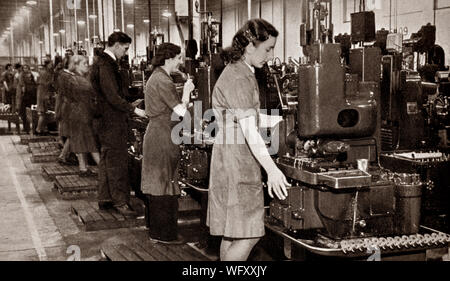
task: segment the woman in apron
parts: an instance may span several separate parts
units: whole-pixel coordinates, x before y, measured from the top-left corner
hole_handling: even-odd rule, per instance
[[[164,43],[158,47],[152,63],[155,69],[148,81],[145,90],[145,110],[149,120],[144,139],[143,146],[142,179],[141,185],[142,191],[148,198],[147,211],[149,222],[149,237],[154,241],[168,243],[179,243],[177,226],[178,212],[178,198],[180,191],[178,184],[177,166],[181,156],[180,147],[172,142],[171,135],[172,129],[178,122],[171,121],[172,113],[184,117],[191,92],[195,87],[190,79],[185,83],[182,98],[177,94],[175,85],[170,75],[173,72],[177,71],[179,66],[182,62],[180,47],[170,43]]]
[[[225,261],[243,261],[247,259],[252,249],[264,234],[264,204],[263,191],[260,166],[264,168],[268,175],[268,192],[272,198],[274,193],[283,201],[287,195],[286,187],[290,185],[283,174],[274,163],[270,156],[263,140],[257,129],[262,123],[266,124],[270,117],[260,114],[259,88],[254,73],[254,67],[261,68],[265,63],[273,58],[273,52],[278,32],[271,24],[261,19],[255,19],[247,22],[233,37],[232,46],[224,51],[223,56],[228,63],[218,80],[215,86],[212,97],[212,105],[219,129],[213,147],[211,163],[208,202],[207,224],[210,228],[211,236],[223,236],[220,249],[220,260]]]

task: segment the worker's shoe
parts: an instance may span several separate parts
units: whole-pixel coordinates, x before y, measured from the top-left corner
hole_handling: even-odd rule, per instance
[[[58,157],[57,162],[62,165],[70,166],[71,165],[71,161],[70,163],[67,159],[60,157]]]
[[[128,204],[124,204],[120,206],[114,206],[115,209],[125,217],[128,218],[134,218],[138,215],[137,214]]]
[[[100,210],[107,210],[114,209],[114,206],[112,202],[108,201],[103,201],[105,202],[98,202],[99,211]]]
[[[94,173],[90,170],[88,169],[85,171],[80,171],[79,174],[80,177],[91,177],[96,176],[98,175]]]
[[[186,241],[179,235],[178,234],[177,239],[173,240],[163,240],[154,238],[150,236],[149,235],[149,240],[153,243],[159,243],[169,245],[178,245],[186,243]]]

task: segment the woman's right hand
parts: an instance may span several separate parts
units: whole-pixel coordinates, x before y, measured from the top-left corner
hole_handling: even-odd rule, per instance
[[[273,193],[281,200],[285,200],[288,195],[287,188],[291,186],[287,180],[285,176],[278,168],[279,167],[274,167],[273,170],[268,173],[268,181],[267,181],[269,197],[274,198]]]

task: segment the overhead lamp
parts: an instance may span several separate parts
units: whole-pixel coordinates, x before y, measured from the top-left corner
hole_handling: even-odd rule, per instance
[[[148,19],[144,19],[143,22],[145,23],[149,23],[151,21]]]
[[[85,41],[89,41],[89,38],[85,38]]]
[[[125,0],[125,3],[127,4],[131,4],[135,1],[133,0]]]
[[[115,28],[117,29],[112,30],[115,32],[120,32],[122,30]]]
[[[171,15],[172,15],[170,11],[166,10],[164,12],[163,10],[162,16],[165,17],[171,17]]]
[[[100,38],[96,35],[91,37],[94,39],[96,39]]]
[[[54,33],[53,36],[57,37],[58,35],[59,37],[59,33]]]
[[[59,32],[61,33],[65,33],[65,30],[64,29],[60,29]]]
[[[130,28],[134,28],[134,24],[127,24],[127,27]]]
[[[12,28],[9,27],[7,27],[6,30],[8,31]]]
[[[81,40],[77,42],[80,44],[82,44],[84,42]]]
[[[81,20],[80,20],[76,22],[80,25],[84,25],[85,23],[85,21]]]
[[[39,44],[43,44],[43,41],[39,41]]]
[[[89,18],[92,19],[96,19],[97,17],[97,15],[93,14],[89,15]]]
[[[30,5],[37,5],[37,1],[31,0],[29,0],[25,2],[27,3],[25,4]]]

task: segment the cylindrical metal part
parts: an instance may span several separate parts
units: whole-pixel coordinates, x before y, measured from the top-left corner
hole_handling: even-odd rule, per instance
[[[419,231],[421,199],[422,193],[422,184],[419,179],[418,175],[409,175],[405,174],[395,179],[396,184],[395,189],[396,204],[395,227],[395,232],[398,234],[415,234]]]

